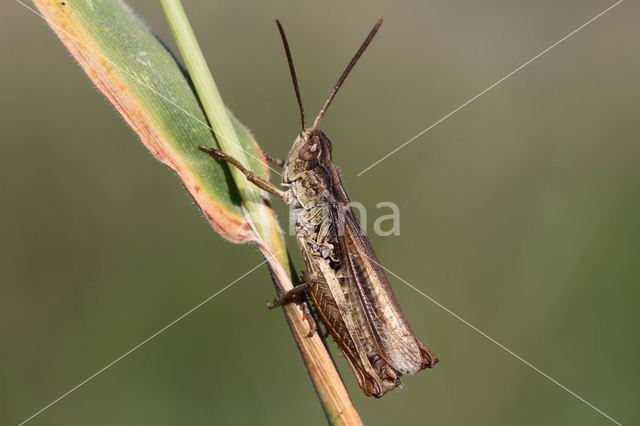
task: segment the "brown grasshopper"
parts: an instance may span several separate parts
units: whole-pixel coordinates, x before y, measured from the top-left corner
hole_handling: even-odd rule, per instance
[[[294,142],[286,162],[265,156],[270,162],[284,166],[282,185],[288,189],[283,191],[252,173],[235,159],[215,149],[199,147],[217,158],[227,161],[244,173],[248,180],[291,206],[297,241],[306,266],[304,281],[288,293],[279,297],[276,304],[286,303],[305,290],[314,304],[316,311],[349,363],[363,392],[368,396],[380,397],[400,384],[400,376],[414,374],[427,367],[433,367],[438,361],[437,356],[417,339],[406,320],[382,268],[350,205],[350,200],[345,191],[332,159],[332,144],[328,137],[317,128],[319,123],[343,82],[382,24],[382,20],[378,21],[350,62],[336,84],[311,127],[306,127],[302,102],[289,45],[280,22],[276,20],[282,38],[301,115],[302,130]]]

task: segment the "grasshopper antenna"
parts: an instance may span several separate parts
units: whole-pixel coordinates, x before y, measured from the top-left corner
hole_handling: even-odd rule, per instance
[[[283,28],[279,20],[275,19],[281,36],[285,51],[290,71],[291,76],[295,91],[296,97],[299,105],[300,117],[301,115],[302,130],[305,130],[306,126],[305,121],[304,109],[299,88],[295,69],[289,45]]]
[[[328,97],[315,120],[310,130],[315,130],[326,112],[329,106],[335,97],[338,91],[353,68],[368,46],[379,29],[384,19],[379,19],[346,68]]]

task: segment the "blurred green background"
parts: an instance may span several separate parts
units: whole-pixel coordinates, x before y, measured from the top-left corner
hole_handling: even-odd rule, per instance
[[[274,18],[279,17],[287,29],[309,115],[316,113],[342,69],[378,16],[386,23],[328,113],[322,128],[332,138],[335,158],[351,197],[365,204],[373,217],[376,202],[393,201],[402,209],[400,237],[371,237],[381,261],[396,273],[623,424],[640,423],[639,394],[640,191],[638,99],[640,95],[639,5],[628,0],[361,177],[357,173],[612,4],[607,1],[541,1],[315,2],[309,1],[211,2],[183,0],[225,101],[271,154],[284,157],[298,129],[297,108]],[[0,116],[3,132],[0,174],[0,424],[17,424],[260,262],[256,248],[229,244],[211,230],[176,178],[155,160],[93,86],[43,21],[18,3],[5,2],[0,20]],[[324,419],[282,314],[264,309],[273,292],[266,269],[259,269],[31,421],[33,425],[84,424],[109,425],[168,424],[324,424]],[[339,352],[333,351],[359,413],[367,425],[611,424],[607,419],[393,277],[391,282],[416,334],[442,358],[435,369],[404,379],[405,387],[378,400],[363,397]],[[129,0],[134,9],[170,46],[174,45],[158,3]],[[287,209],[279,207],[283,224]]]

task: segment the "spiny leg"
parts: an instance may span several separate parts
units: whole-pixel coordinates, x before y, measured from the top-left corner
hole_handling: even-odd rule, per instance
[[[258,176],[253,172],[247,169],[237,160],[233,157],[213,148],[207,147],[200,145],[199,149],[212,155],[214,157],[226,161],[234,166],[243,173],[248,180],[260,188],[289,204],[292,204],[292,197],[289,192],[280,190],[276,186]]]

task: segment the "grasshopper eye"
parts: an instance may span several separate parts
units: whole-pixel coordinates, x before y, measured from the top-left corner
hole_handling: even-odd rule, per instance
[[[320,150],[320,142],[319,137],[315,136],[305,143],[302,147],[299,155],[301,159],[306,160],[312,160],[318,157]]]

